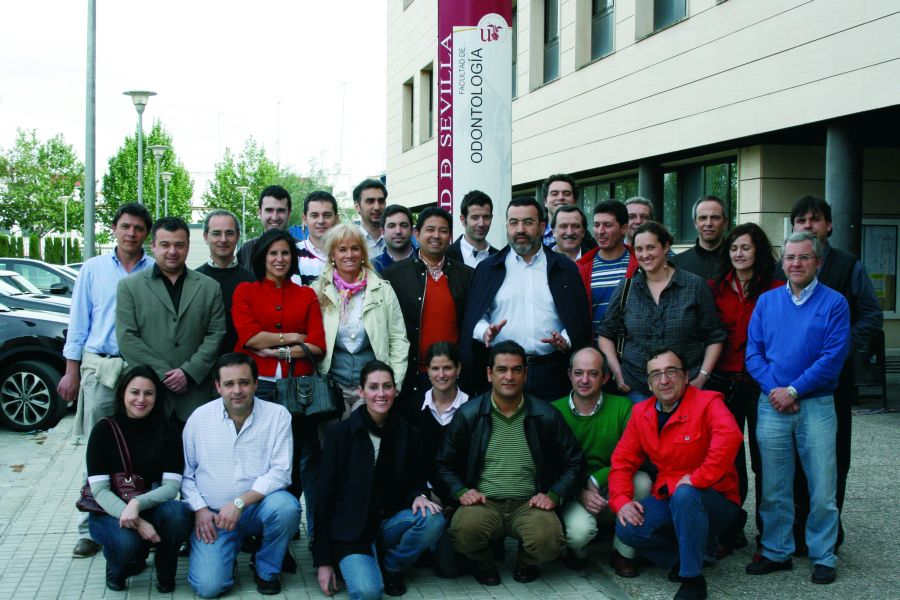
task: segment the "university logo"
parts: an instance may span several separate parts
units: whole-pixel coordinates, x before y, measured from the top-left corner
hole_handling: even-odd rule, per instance
[[[491,13],[483,16],[478,23],[478,28],[480,32],[481,42],[491,42],[500,41],[505,38],[509,28],[505,18],[495,13]]]

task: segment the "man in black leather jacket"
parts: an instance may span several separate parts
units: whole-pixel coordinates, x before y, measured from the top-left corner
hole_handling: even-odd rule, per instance
[[[458,409],[446,431],[437,459],[439,482],[448,496],[457,499],[461,507],[455,513],[448,533],[455,549],[471,560],[474,577],[483,585],[499,585],[500,577],[495,565],[492,548],[494,542],[509,534],[521,542],[513,578],[525,584],[538,578],[538,564],[556,559],[566,544],[556,509],[573,495],[583,478],[585,463],[579,446],[560,414],[552,406],[523,392],[526,373],[525,350],[515,342],[505,341],[492,346],[487,375],[493,390],[472,399]]]

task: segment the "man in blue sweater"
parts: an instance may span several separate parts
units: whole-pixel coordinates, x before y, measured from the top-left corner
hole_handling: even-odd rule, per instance
[[[806,527],[806,539],[814,566],[812,578],[813,583],[828,584],[835,580],[835,547],[838,531],[835,442],[837,423],[834,405],[834,392],[849,349],[850,319],[848,303],[842,295],[819,282],[816,276],[823,254],[822,245],[812,233],[793,233],[784,243],[782,265],[788,280],[787,288],[771,290],[760,297],[750,321],[746,355],[747,370],[760,386],[762,392],[758,405],[757,438],[762,459],[762,496],[760,511],[763,524],[761,560],[747,564],[746,572],[754,576],[792,568],[791,556],[795,550],[792,529],[794,514],[793,496],[794,454],[796,449],[810,488],[810,513]]]

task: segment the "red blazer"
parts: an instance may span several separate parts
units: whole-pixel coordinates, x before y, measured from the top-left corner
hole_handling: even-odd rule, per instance
[[[587,294],[589,306],[592,307],[591,288],[591,280],[593,261],[595,256],[599,250],[599,246],[584,254],[576,262],[579,272]],[[631,247],[626,244],[625,247],[630,253],[629,262],[626,274],[626,278],[632,278],[639,266],[637,261],[636,256]]]
[[[735,419],[724,403],[722,394],[688,386],[680,403],[659,434],[655,396],[635,405],[625,430],[612,456],[612,466],[608,481],[610,506],[616,512],[633,499],[633,475],[647,459],[657,466],[659,472],[652,491],[655,497],[662,500],[669,497],[660,489],[667,485],[668,496],[673,493],[679,479],[686,474],[690,474],[692,485],[700,489],[713,488],[736,504],[740,504],[737,473],[734,464],[736,454],[743,441],[743,433],[738,429]]]
[[[232,315],[238,339],[234,350],[253,356],[258,366],[260,375],[270,377],[276,374],[277,358],[259,357],[245,346],[246,342],[261,331],[302,333],[307,335],[307,342],[326,350],[326,344],[321,309],[316,295],[311,288],[286,280],[280,288],[276,288],[273,281],[266,279],[260,281],[240,283],[233,294]],[[313,370],[312,363],[305,359],[293,361],[293,375],[310,375]],[[289,377],[287,362],[282,360],[282,377]]]

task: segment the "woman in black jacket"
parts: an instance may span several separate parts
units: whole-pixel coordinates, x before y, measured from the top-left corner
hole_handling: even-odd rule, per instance
[[[178,549],[189,537],[193,524],[193,514],[187,504],[175,499],[179,491],[184,467],[183,449],[180,437],[165,417],[164,388],[153,369],[142,364],[129,369],[120,376],[116,391],[117,405],[113,420],[119,427],[131,458],[134,473],[143,478],[147,491],[125,503],[111,488],[111,475],[126,471],[120,456],[112,425],[104,419],[94,427],[89,438],[86,456],[88,479],[94,499],[106,511],[106,515],[90,514],[89,526],[92,537],[102,545],[106,562],[106,586],[115,591],[124,590],[127,577],[142,572],[151,544],[156,544],[155,562],[158,591],[169,594],[174,588]]]
[[[389,413],[397,392],[392,368],[380,361],[372,360],[361,371],[359,393],[365,401],[365,408],[352,412],[349,418],[333,426],[326,435],[320,469],[319,490],[316,506],[313,557],[322,591],[329,596],[337,591],[336,567],[340,569],[351,600],[367,600],[381,598],[383,593],[400,596],[406,591],[401,577],[403,569],[412,564],[422,552],[432,547],[444,531],[444,520],[439,506],[428,499],[425,473],[421,459],[419,434],[398,415]]]

